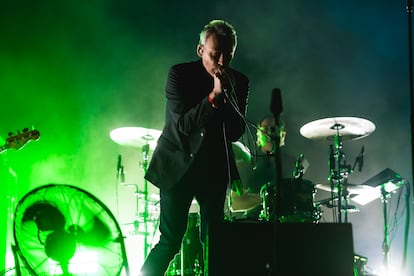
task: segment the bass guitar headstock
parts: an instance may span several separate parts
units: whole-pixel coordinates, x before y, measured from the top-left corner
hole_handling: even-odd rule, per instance
[[[37,130],[29,130],[28,128],[24,128],[22,132],[18,131],[17,134],[12,134],[14,133],[10,132],[5,144],[4,145],[0,147],[0,153],[1,153],[9,149],[12,149],[19,150],[29,142],[33,140],[38,140],[40,137],[40,132]]]

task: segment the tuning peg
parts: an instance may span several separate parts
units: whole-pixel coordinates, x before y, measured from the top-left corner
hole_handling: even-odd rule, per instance
[[[13,136],[13,134],[14,133],[10,132],[8,134],[9,137]]]
[[[28,128],[24,128],[23,131],[24,133],[29,131],[29,129]]]

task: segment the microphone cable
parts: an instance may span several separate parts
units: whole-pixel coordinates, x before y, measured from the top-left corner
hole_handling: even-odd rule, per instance
[[[233,79],[234,79],[232,74],[230,75],[227,71],[223,72],[229,81],[230,87],[230,94],[227,93],[227,91],[224,92],[226,97],[228,100],[230,104],[242,120],[245,127],[245,131],[247,132],[247,147],[251,153],[251,155],[255,157],[250,159],[252,160],[251,161],[253,169],[255,169],[257,165],[256,159],[257,151],[256,146],[252,146],[256,144],[253,141],[253,135],[249,126],[249,123],[253,125],[247,118],[240,110],[238,103],[237,95],[235,92],[235,87]],[[246,110],[247,108],[247,101],[246,103]]]

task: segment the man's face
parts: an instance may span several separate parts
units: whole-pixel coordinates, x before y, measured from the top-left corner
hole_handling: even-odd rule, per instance
[[[260,147],[261,151],[267,154],[272,153],[274,149],[273,146],[272,137],[279,135],[280,141],[280,146],[283,146],[285,143],[286,132],[284,131],[284,127],[283,122],[280,123],[282,123],[280,127],[276,126],[275,120],[276,119],[268,117],[270,118],[265,118],[261,123],[257,132],[257,145]]]
[[[208,73],[212,76],[214,76],[217,69],[222,68],[227,68],[233,56],[233,45],[229,39],[223,39],[219,37],[212,33],[206,40],[204,45],[198,45],[197,49],[197,53],[199,57],[201,57],[203,65]]]

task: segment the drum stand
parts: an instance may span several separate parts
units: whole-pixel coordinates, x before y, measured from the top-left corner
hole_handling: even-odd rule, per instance
[[[342,149],[342,140],[339,134],[339,130],[343,128],[343,125],[339,124],[334,124],[331,128],[336,130],[338,132],[333,136],[334,144],[330,146],[330,157],[329,161],[330,171],[329,179],[331,183],[332,201],[334,200],[333,193],[334,190],[337,189],[338,206],[338,222],[342,224],[342,210],[344,213],[344,222],[347,223],[348,222],[348,218],[349,194],[347,190],[344,191],[343,188],[347,183],[349,173],[352,171],[351,166],[346,164],[345,155]],[[344,206],[342,206],[342,199],[344,202]]]
[[[388,273],[389,250],[389,243],[388,228],[387,207],[388,200],[387,199],[391,197],[391,194],[385,190],[384,184],[382,184],[381,191],[381,199],[383,206],[383,210],[384,230],[384,237],[383,244],[382,249],[383,247],[383,253],[384,257],[383,262],[386,273]]]
[[[135,190],[134,194],[136,198],[135,213],[136,218],[133,223],[134,227],[134,234],[142,234],[144,237],[144,258],[147,258],[148,252],[150,245],[148,241],[149,233],[148,229],[149,217],[149,213],[148,182],[144,177],[144,190],[142,191],[139,190],[139,186],[136,184],[124,184],[124,186],[134,186]],[[152,139],[146,139],[146,144],[142,148],[142,162],[140,162],[140,166],[144,171],[144,176],[146,173],[148,168],[149,152],[149,147],[148,140]],[[143,207],[144,209],[142,213],[140,211],[140,199],[142,198],[142,194],[144,199],[144,203]],[[123,167],[121,167],[121,183],[125,183],[123,173]],[[142,218],[142,221],[144,229],[143,231],[139,231],[140,222],[141,222],[140,218]]]
[[[148,232],[148,217],[149,219],[148,208],[149,201],[148,192],[148,183],[146,179],[144,177],[144,188],[143,192],[140,193],[144,195],[144,210],[143,214],[144,234],[144,257],[146,258],[148,254],[149,247],[148,238],[149,233]],[[144,171],[144,175],[147,173],[149,162],[148,163],[149,157],[149,145],[148,140],[146,140],[146,144],[142,147],[142,158],[141,167]],[[138,198],[137,201],[138,203]]]

